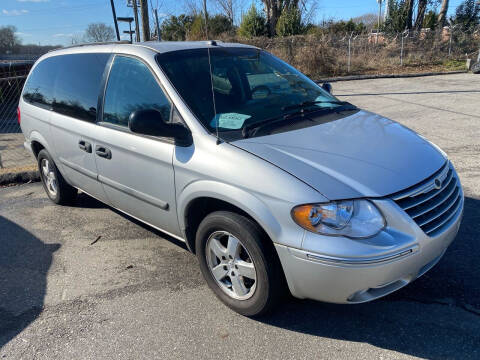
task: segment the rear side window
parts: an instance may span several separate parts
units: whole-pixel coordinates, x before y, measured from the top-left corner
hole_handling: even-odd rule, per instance
[[[56,75],[56,68],[57,70],[56,62],[53,56],[42,61],[34,68],[27,81],[24,87],[23,96],[25,102],[45,108],[50,109],[53,101],[53,87]]]
[[[53,110],[58,113],[66,115],[81,120],[92,122],[96,121],[98,97],[101,88],[103,72],[111,54],[101,53],[100,54],[90,53],[86,54],[76,54],[59,56],[55,58],[57,62],[58,70],[54,86],[54,99],[52,105]]]
[[[128,127],[128,120],[131,113],[137,110],[144,109],[155,109],[160,111],[165,121],[169,121],[170,117],[171,105],[166,96],[148,67],[142,62],[134,58],[117,55],[111,68],[106,91],[104,103],[103,122],[109,123],[121,126]]]

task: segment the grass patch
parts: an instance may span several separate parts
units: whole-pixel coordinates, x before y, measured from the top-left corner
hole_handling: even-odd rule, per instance
[[[464,60],[455,60],[451,59],[443,62],[443,66],[448,70],[450,71],[459,70],[465,70],[466,68],[466,64]]]
[[[0,168],[0,175],[13,173],[17,173],[31,171],[35,171],[37,170],[37,166],[35,165],[27,165],[25,166],[4,168]]]

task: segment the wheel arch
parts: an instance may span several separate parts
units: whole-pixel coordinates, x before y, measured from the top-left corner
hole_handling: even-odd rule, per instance
[[[48,152],[52,157],[53,155],[49,146],[46,140],[40,133],[36,131],[32,131],[30,134],[29,138],[34,156],[37,158],[39,153],[42,149],[46,149],[47,153]]]
[[[280,225],[271,213],[265,203],[250,193],[227,184],[220,183],[213,181],[198,181],[184,189],[178,199],[178,210],[179,224],[190,250],[195,253],[195,237],[198,226],[205,216],[215,211],[225,210],[234,212],[243,215],[257,223],[271,241],[279,236],[281,230]]]

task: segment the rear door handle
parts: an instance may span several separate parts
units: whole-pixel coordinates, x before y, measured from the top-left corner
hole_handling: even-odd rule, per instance
[[[95,149],[95,153],[100,157],[107,158],[105,159],[110,159],[112,158],[112,154],[111,152],[108,148],[101,146],[96,146]]]
[[[78,144],[79,148],[84,151],[88,153],[92,153],[92,145],[89,143],[83,140],[80,140]]]

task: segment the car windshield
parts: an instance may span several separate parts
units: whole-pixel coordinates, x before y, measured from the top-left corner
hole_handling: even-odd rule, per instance
[[[218,129],[220,136],[234,137],[245,136],[245,130],[276,123],[293,115],[318,111],[326,113],[334,112],[340,107],[345,107],[347,103],[341,102],[296,69],[268,53],[259,49],[251,48],[214,47],[210,49],[210,63],[207,48],[169,52],[158,55],[157,60],[161,68],[195,115],[209,131],[214,132]]]

